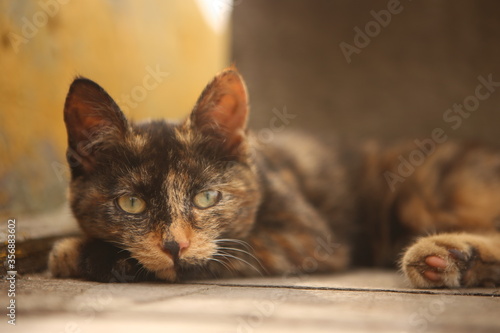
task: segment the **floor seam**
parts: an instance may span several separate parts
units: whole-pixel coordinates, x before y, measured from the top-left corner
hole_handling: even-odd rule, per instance
[[[500,297],[500,293],[494,293],[488,294],[473,292],[443,292],[428,290],[403,290],[385,289],[363,288],[335,287],[319,287],[299,286],[269,285],[247,284],[215,283],[192,282],[193,285],[207,285],[225,287],[254,288],[266,288],[270,289],[274,288],[279,289],[307,290],[328,291],[364,292],[383,293],[408,294],[433,295],[462,296],[487,297]]]

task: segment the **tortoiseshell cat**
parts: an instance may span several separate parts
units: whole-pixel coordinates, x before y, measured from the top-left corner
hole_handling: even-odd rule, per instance
[[[389,265],[396,262],[403,248],[409,245],[400,261],[401,268],[414,288],[500,285],[500,151],[492,148],[445,143],[437,146],[411,176],[391,190],[384,177],[386,171],[397,172],[401,157],[410,154],[412,146],[382,149],[370,144],[361,149],[348,148],[336,143],[323,144],[299,133],[279,137],[264,146],[246,129],[248,106],[246,89],[242,78],[232,67],[218,75],[206,87],[189,117],[181,122],[152,121],[141,123],[129,122],[109,95],[97,83],[78,77],[71,86],[65,103],[64,116],[69,138],[68,161],[71,168],[70,205],[86,237],[65,239],[56,244],[49,258],[50,270],[55,277],[74,277],[100,281],[112,281],[124,276],[129,280],[157,279],[175,281],[197,278],[248,276],[263,274],[283,275],[344,270],[349,264]]]

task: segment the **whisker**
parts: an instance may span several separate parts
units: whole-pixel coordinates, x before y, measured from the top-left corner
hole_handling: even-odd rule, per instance
[[[123,249],[128,246],[127,245],[121,242],[112,240],[107,240],[104,242],[112,244],[118,247],[123,250]]]
[[[227,250],[231,250],[244,253],[248,255],[257,260],[258,260],[253,254],[245,250],[237,248],[227,247],[217,247],[217,249]]]
[[[209,276],[215,279],[217,279],[221,276],[220,275],[217,271],[210,268],[209,265],[203,265],[205,266],[200,266],[203,270],[207,276]],[[209,260],[213,259],[215,258],[209,258]],[[228,268],[224,266],[227,270]],[[214,260],[212,261],[216,261],[218,260]]]
[[[266,270],[265,268],[259,259],[253,254],[245,250],[236,248],[224,247],[218,247],[218,251],[219,249],[224,250],[235,251],[243,253],[254,259],[265,272]]]
[[[263,276],[262,272],[253,265],[247,261],[241,258],[232,255],[222,251],[219,252],[214,254],[214,256],[221,256],[227,258],[232,258],[240,261],[246,264],[250,267],[254,269],[256,271],[262,276]]]
[[[250,250],[254,251],[253,247],[247,242],[242,240],[236,239],[216,239],[215,241],[216,243],[221,242],[231,242],[239,244]]]
[[[133,277],[132,281],[141,281],[144,279],[141,279],[141,275],[143,270],[143,267],[141,267],[133,274]]]
[[[126,251],[130,252],[126,249],[119,249],[121,250],[117,253],[120,254],[124,252],[128,252]],[[130,257],[126,259],[132,258]]]
[[[250,252],[255,252],[254,248],[247,242],[239,239],[231,239],[227,238],[229,239],[219,239],[215,240],[218,249],[221,249],[232,250],[247,254],[249,256],[255,260],[262,269],[263,272],[267,272],[267,270],[259,259],[252,253]],[[235,248],[230,248],[222,246],[219,246],[219,243],[233,243],[238,244],[243,246],[246,250]],[[258,272],[262,275],[261,271]],[[224,245],[226,244],[221,244]]]
[[[210,261],[212,261],[216,262],[220,264],[229,271],[233,273],[234,273],[234,271],[233,267],[230,266],[229,263],[223,261],[215,258],[209,258]]]

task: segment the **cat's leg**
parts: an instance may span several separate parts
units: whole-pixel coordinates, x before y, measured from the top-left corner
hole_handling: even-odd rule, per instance
[[[264,229],[254,234],[249,241],[255,257],[258,261],[258,265],[254,265],[259,269],[262,269],[262,274],[284,276],[309,274],[341,271],[346,269],[350,261],[349,248],[348,244],[341,242],[329,232],[321,233],[317,233],[312,230],[301,229],[293,230],[281,231],[277,229]]]
[[[247,240],[258,263],[254,265],[265,274],[274,275],[296,275],[339,271],[343,270],[348,266],[350,259],[350,245],[348,239],[342,234],[335,233],[327,222],[314,206],[310,204],[301,196],[297,194],[292,198],[288,195],[285,200],[275,194],[275,202],[269,201],[263,208],[262,213],[258,218],[257,224],[252,234]],[[241,269],[250,269],[240,262]],[[249,262],[251,258],[247,258]]]
[[[450,233],[422,237],[406,250],[401,262],[401,267],[407,278],[414,287],[421,288],[446,287],[467,287],[500,285],[500,233],[486,234]]]
[[[131,282],[139,280],[147,280],[152,279],[152,274],[146,272],[136,260],[130,257],[130,253],[111,244],[100,240],[75,237],[61,240],[55,244],[49,256],[48,266],[52,276],[63,278],[84,278],[82,279],[104,282]]]

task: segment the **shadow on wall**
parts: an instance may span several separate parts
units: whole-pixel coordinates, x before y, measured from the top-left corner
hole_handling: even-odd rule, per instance
[[[256,128],[268,127],[275,108],[281,110],[286,106],[288,112],[297,116],[290,126],[328,135],[334,132],[353,139],[378,138],[390,142],[403,138],[412,140],[430,138],[434,129],[441,128],[449,138],[477,139],[500,143],[498,131],[500,98],[500,21],[498,17],[500,2],[492,0],[477,1],[457,0],[444,1],[420,0],[333,1],[325,0],[310,1],[304,0],[244,1],[234,8],[233,47],[234,59],[247,80],[252,108],[252,125]],[[476,89],[484,80],[495,82],[481,89],[477,97]]]
[[[496,85],[500,80],[500,23],[498,17],[500,2],[493,0],[476,1],[460,0],[441,1],[379,0],[367,2],[318,0],[313,2],[306,0],[234,0],[186,0],[165,1],[99,0],[79,1],[57,0],[23,1],[0,1],[0,161],[0,216],[49,209],[63,202],[68,172],[63,156],[66,140],[62,109],[67,88],[75,75],[84,75],[98,82],[117,100],[128,116],[137,119],[152,117],[178,118],[189,112],[202,88],[213,75],[229,64],[227,19],[221,27],[218,23],[234,9],[232,39],[233,60],[247,80],[252,108],[251,127],[267,129],[275,118],[292,127],[329,135],[333,132],[355,139],[376,138],[391,142],[403,137],[413,140],[430,138],[435,128],[441,128],[449,138],[470,138],[499,143],[498,133],[500,94]],[[492,82],[489,88],[476,89],[484,80]]]
[[[25,1],[10,0],[0,2],[0,105],[0,216],[5,216],[22,213],[33,213],[53,208],[63,202],[69,174],[64,157],[66,135],[62,117],[64,98],[70,83],[77,74],[89,77],[104,87],[118,102],[127,116],[135,119],[163,117],[180,118],[189,112],[202,88],[213,75],[228,65],[228,17],[231,10],[230,3],[225,1],[214,7],[201,0],[150,1],[102,1],[98,0],[80,1],[55,0]]]

